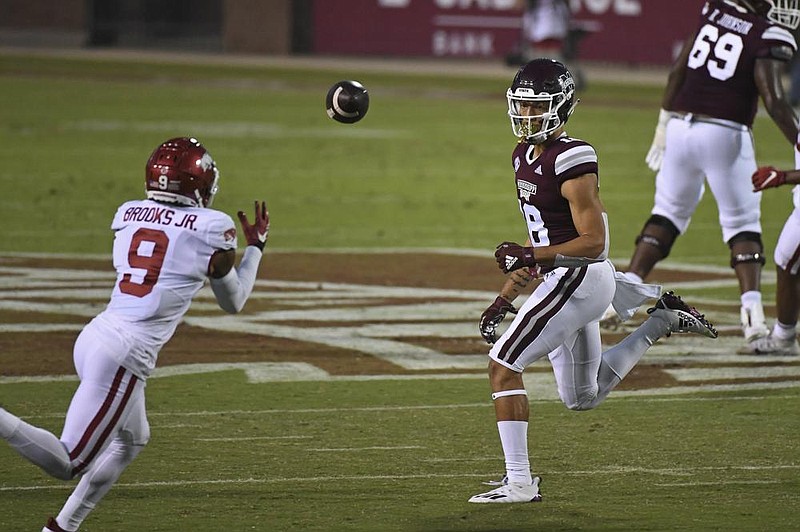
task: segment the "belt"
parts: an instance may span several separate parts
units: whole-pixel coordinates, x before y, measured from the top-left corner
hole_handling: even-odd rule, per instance
[[[706,115],[690,113],[676,112],[671,112],[671,117],[690,123],[699,122],[704,123],[708,123],[744,132],[749,132],[750,128],[743,124],[734,121],[712,117]]]

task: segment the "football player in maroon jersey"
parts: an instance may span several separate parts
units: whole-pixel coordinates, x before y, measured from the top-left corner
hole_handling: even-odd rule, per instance
[[[73,358],[80,383],[72,398],[60,437],[28,423],[0,407],[0,438],[5,439],[13,449],[55,478],[66,480],[81,478],[59,514],[48,521],[42,532],[74,532],[149,441],[150,432],[144,397],[145,381],[155,367],[159,351],[172,336],[194,297],[208,279],[219,306],[230,314],[240,312],[251,293],[268,236],[269,218],[264,202],[256,202],[252,225],[241,210],[238,215],[247,245],[238,267],[234,267],[238,238],[233,220],[225,213],[210,208],[218,186],[218,170],[208,151],[194,138],[183,137],[168,140],[156,148],[145,165],[145,199],[126,202],[119,207],[110,227],[114,232],[113,261],[118,275],[107,307],[83,328],[74,345]]]
[[[633,280],[645,280],[656,263],[668,256],[676,238],[687,230],[691,217],[704,193],[706,180],[717,204],[722,237],[730,249],[730,263],[739,281],[741,325],[748,351],[753,352],[754,342],[768,334],[760,290],[761,270],[765,262],[760,219],[760,194],[750,192],[750,177],[756,169],[753,140],[751,131],[760,96],[768,113],[790,144],[794,146],[798,131],[795,115],[782,87],[781,73],[798,48],[790,30],[797,28],[800,18],[797,0],[708,0],[702,7],[696,31],[686,42],[669,75],[653,143],[645,161],[657,173],[654,207],[639,236],[626,274]],[[607,312],[603,319],[613,323],[613,313]]]
[[[470,503],[511,503],[540,501],[539,477],[531,474],[527,447],[528,401],[522,378],[523,369],[545,356],[551,361],[561,401],[572,410],[586,410],[598,406],[635,365],[650,346],[662,336],[680,332],[691,332],[714,338],[718,333],[704,317],[671,292],[665,293],[649,311],[649,318],[621,343],[602,353],[599,319],[610,303],[622,314],[632,314],[641,303],[660,294],[659,286],[630,282],[607,261],[609,242],[607,215],[599,197],[598,162],[594,148],[586,142],[568,136],[564,128],[577,103],[573,77],[563,64],[551,59],[534,59],[518,71],[507,94],[512,130],[519,140],[512,154],[518,202],[527,228],[528,239],[524,247],[511,241],[500,244],[494,253],[500,268],[510,275],[496,299],[482,314],[479,329],[486,341],[494,344],[490,350],[489,375],[499,434],[505,456],[506,474],[493,490],[473,496]],[[533,277],[543,278],[518,311],[510,327],[497,339],[495,329],[508,312],[516,312],[511,303]]]

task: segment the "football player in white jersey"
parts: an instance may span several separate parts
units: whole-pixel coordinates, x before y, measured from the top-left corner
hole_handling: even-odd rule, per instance
[[[521,373],[531,364],[546,357],[551,362],[560,398],[571,411],[597,408],[659,338],[672,333],[695,333],[714,338],[718,332],[694,309],[670,292],[661,296],[641,326],[615,346],[603,352],[598,321],[609,303],[621,313],[632,314],[644,300],[660,296],[660,286],[632,283],[617,273],[607,257],[609,246],[608,220],[599,195],[598,158],[592,145],[567,135],[564,128],[577,102],[573,77],[561,62],[543,58],[533,60],[519,70],[506,94],[513,132],[520,139],[512,154],[518,203],[529,237],[524,247],[512,242],[501,243],[494,254],[500,268],[510,275],[494,302],[482,313],[479,330],[486,341],[494,344],[489,353],[489,376],[499,435],[505,457],[506,475],[492,490],[470,497],[470,503],[516,503],[540,501],[539,477],[531,474],[527,444],[529,405]],[[544,277],[517,312],[511,305],[523,288],[538,274]],[[510,310],[517,313],[509,328],[497,339],[496,327]]]
[[[634,281],[645,280],[656,264],[668,256],[676,239],[687,231],[696,208],[705,192],[706,181],[716,201],[722,236],[730,251],[730,263],[739,281],[741,327],[746,345],[744,351],[753,352],[756,340],[768,334],[760,292],[761,269],[765,263],[760,218],[760,194],[750,193],[750,178],[756,167],[752,128],[760,97],[768,114],[790,144],[794,144],[798,131],[796,116],[785,95],[781,80],[783,71],[798,49],[792,31],[800,22],[799,0],[707,0],[701,9],[695,33],[687,40],[670,73],[664,93],[655,136],[645,161],[656,174],[654,206],[637,239],[627,274]],[[615,323],[614,312],[608,311],[602,321],[607,324]]]
[[[20,454],[52,476],[62,480],[81,479],[58,515],[49,519],[43,531],[75,531],[148,442],[150,431],[145,409],[144,383],[155,367],[159,350],[172,336],[195,295],[208,279],[220,307],[230,313],[240,312],[252,291],[269,230],[269,216],[264,202],[255,202],[255,221],[251,224],[241,210],[238,215],[247,245],[238,267],[234,267],[237,242],[235,224],[228,215],[210,208],[218,186],[218,170],[208,151],[194,138],[173,138],[158,146],[147,161],[145,185],[147,199],[125,202],[117,211],[110,228],[114,231],[113,262],[118,275],[107,308],[86,325],[74,344],[73,359],[80,383],[70,403],[60,438],[0,408],[0,436]]]
[[[785,223],[779,236],[774,255],[777,277],[776,297],[777,319],[769,335],[758,340],[753,347],[756,354],[779,355],[800,355],[797,338],[797,322],[800,315],[800,141],[795,147],[796,170],[784,171],[771,167],[761,167],[752,176],[753,190],[757,192],[787,184],[795,185],[792,191],[794,208]]]

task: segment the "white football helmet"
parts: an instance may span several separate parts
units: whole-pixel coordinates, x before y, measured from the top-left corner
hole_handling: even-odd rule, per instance
[[[740,0],[740,3],[747,7],[752,11],[766,18],[771,22],[777,24],[787,27],[791,29],[796,29],[800,24],[800,0]]]

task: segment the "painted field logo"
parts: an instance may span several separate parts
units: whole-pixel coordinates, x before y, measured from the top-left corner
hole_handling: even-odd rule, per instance
[[[490,291],[402,286],[387,278],[386,285],[278,280],[258,280],[245,312],[231,317],[218,309],[210,289],[201,290],[182,326],[205,329],[184,335],[180,329],[168,346],[171,366],[158,369],[156,376],[215,371],[237,367],[247,372],[252,381],[387,378],[485,378],[487,346],[478,335],[477,318],[496,294]],[[708,318],[718,325],[721,335],[716,341],[689,335],[674,335],[653,346],[635,372],[639,375],[617,393],[683,393],[701,390],[800,386],[800,361],[778,357],[760,357],[735,355],[742,342],[738,328],[738,300],[725,304],[686,297],[708,311]],[[0,256],[0,337],[33,332],[42,343],[49,334],[75,333],[106,304],[115,277],[107,266],[108,260],[86,261],[72,268],[44,267],[45,261]],[[255,335],[265,338],[259,352],[263,362],[200,364],[212,354],[242,335]],[[727,269],[719,269],[719,279],[712,269],[670,265],[687,279],[669,285],[682,293],[707,286],[730,286],[735,295],[736,282]],[[555,398],[555,384],[548,364],[535,364],[525,374],[526,384],[537,398]],[[271,261],[309,262],[309,271],[314,271],[317,257],[299,253],[273,253]],[[408,260],[407,268],[413,268],[419,255],[387,254],[386,263]],[[605,343],[614,344],[645,315],[640,313],[625,331],[604,334]],[[44,366],[39,371],[6,369],[5,374],[32,376],[52,373],[52,368]],[[23,358],[30,367],[30,357],[16,357],[12,351],[6,360],[12,363]],[[72,368],[65,365],[61,374],[72,377]],[[454,271],[459,271],[457,255],[453,257]],[[15,342],[4,342],[13,351]],[[2,377],[0,382],[19,380]],[[203,342],[190,341],[200,336]]]

